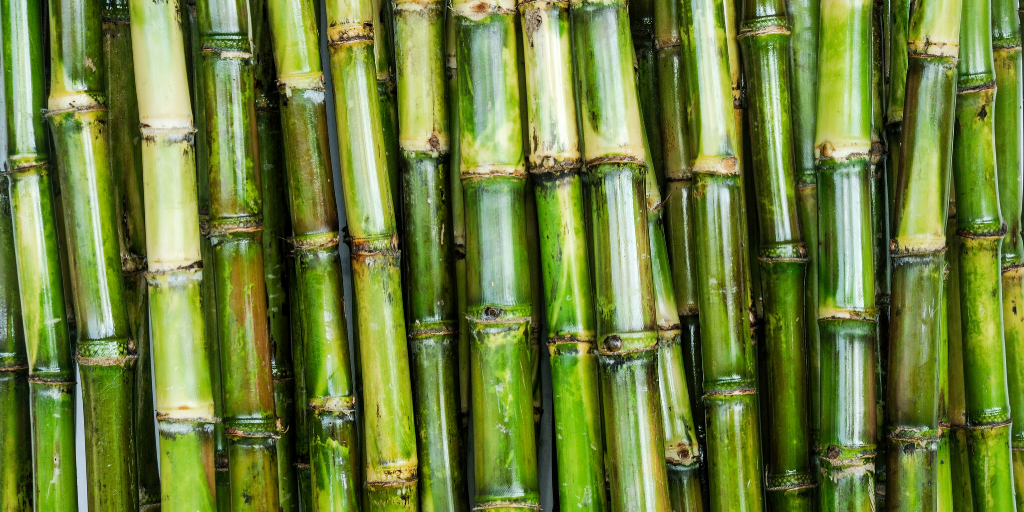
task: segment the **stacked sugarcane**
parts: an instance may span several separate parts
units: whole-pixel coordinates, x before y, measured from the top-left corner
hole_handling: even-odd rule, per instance
[[[518,0],[207,0],[160,2],[145,0],[0,0],[7,127],[0,190],[0,511],[77,510],[79,484],[91,510],[470,510],[556,509],[686,511],[1014,511],[1024,507],[1024,428],[1010,421],[1024,394],[1024,239],[1021,231],[1024,120],[1018,0],[751,0]],[[538,404],[552,400],[555,454],[539,453]],[[82,385],[85,459],[75,461],[75,363]],[[345,318],[342,236],[351,249],[352,317]],[[539,387],[538,336],[544,336],[551,364],[551,388]],[[330,134],[336,134],[340,166],[332,170]],[[336,193],[340,193],[348,228],[341,230]]]

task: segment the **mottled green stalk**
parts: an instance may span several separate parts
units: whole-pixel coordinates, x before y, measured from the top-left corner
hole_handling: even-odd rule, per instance
[[[108,135],[111,147],[120,149],[108,152],[113,179],[117,192],[116,204],[120,226],[121,264],[127,296],[128,318],[137,356],[135,387],[135,423],[136,459],[140,510],[156,510],[160,504],[160,488],[152,382],[152,358],[149,329],[149,303],[145,278],[146,256],[146,243],[141,139],[138,135],[139,116],[134,74],[128,6],[127,0],[108,0],[104,3],[103,18],[105,89],[108,105]]]
[[[611,509],[670,510],[658,370],[658,337],[645,192],[648,167],[641,111],[633,68],[633,47],[625,1],[584,0],[571,3],[571,17],[575,47],[577,60],[584,153],[590,184],[593,267],[597,316],[596,343],[598,347],[606,448],[606,466],[611,487]]]
[[[453,4],[457,35],[460,172],[463,189],[466,250],[466,298],[470,348],[476,506],[503,510],[540,506],[532,402],[530,327],[533,310],[526,228],[526,167],[523,147],[517,60],[517,42],[514,3],[506,0],[480,2],[460,0]]]
[[[811,449],[816,452],[819,446],[820,418],[820,372],[819,331],[817,323],[818,285],[818,261],[817,180],[814,150],[818,65],[818,31],[820,2],[813,0],[786,0],[786,9],[789,16],[791,36],[790,71],[791,100],[790,111],[792,127],[793,161],[795,177],[799,222],[802,238],[807,249],[808,263],[806,275],[804,307],[804,332],[807,361],[807,380],[809,403],[809,430]],[[813,463],[818,464],[815,456]]]
[[[396,217],[397,225],[401,226],[402,212],[401,177],[398,105],[396,94],[396,80],[395,69],[396,65],[395,26],[396,21],[395,4],[392,0],[371,0],[373,12],[372,22],[374,27],[373,38],[373,48],[378,96],[381,106],[380,110],[382,130],[381,136],[384,142],[384,147],[388,168],[388,174]]]
[[[593,290],[591,284],[583,191],[584,183],[574,90],[568,2],[531,1],[519,3],[524,39],[529,151],[527,167],[533,176],[538,218],[546,320],[548,324],[547,345],[551,360],[559,505],[570,510],[607,511],[604,469],[604,445],[599,397]]]
[[[200,136],[195,139],[195,161],[197,177],[197,195],[201,231],[200,252],[204,270],[201,283],[202,307],[215,415],[223,419],[223,397],[216,289],[216,261],[208,228],[210,208],[209,179],[209,153],[207,136]],[[184,19],[182,23],[183,39],[186,46],[185,59],[191,93],[191,105],[196,133],[205,134],[207,123],[205,104],[207,91],[204,83],[202,61],[202,46],[196,0],[186,0]],[[222,420],[214,424],[215,476],[217,511],[228,512],[231,506],[230,481],[228,471],[227,440]]]
[[[253,57],[248,2],[241,0],[197,0],[197,7],[202,55],[201,72],[206,124],[203,135],[207,140],[210,212],[207,227],[213,252],[223,399],[223,421],[228,453],[231,510],[269,511],[278,509],[276,442],[277,435],[267,314],[267,290],[265,286],[262,235],[262,194],[257,143]]]
[[[999,200],[1002,216],[1008,227],[1002,245],[1001,266],[1005,348],[997,344],[996,336],[979,354],[985,361],[971,360],[970,344],[965,340],[965,385],[968,409],[968,423],[973,426],[985,423],[985,442],[970,453],[972,489],[988,489],[988,498],[975,491],[975,510],[1011,510],[1009,485],[1016,489],[1016,509],[1024,509],[1024,424],[1017,422],[1010,433],[1012,448],[1012,475],[1002,459],[1004,426],[997,423],[1010,423],[1009,411],[1024,409],[1024,310],[1022,306],[1022,281],[1024,277],[1024,245],[1021,238],[1021,199],[1024,182],[1021,140],[1022,135],[1021,46],[1020,19],[1014,15],[1018,8],[1017,0],[993,0],[991,4],[992,49],[997,93],[994,102],[995,155]],[[1006,387],[990,380],[1002,375],[1007,374]],[[992,451],[994,459],[981,453],[982,445]],[[988,386],[979,389],[980,379],[987,379]]]
[[[403,237],[406,268],[407,328],[413,368],[418,446],[420,503],[423,511],[468,511],[459,421],[459,324],[452,236],[449,184],[449,121],[445,71],[445,3],[440,0],[421,1],[403,0],[396,3],[394,13],[396,70],[398,81],[398,115],[400,130],[398,140],[404,165],[402,189],[405,217]]]
[[[885,138],[884,103],[885,90],[883,66],[887,39],[883,33],[888,0],[873,0],[872,25],[872,56],[871,95],[872,109],[870,168],[870,188],[876,306],[877,313],[876,348],[876,432],[885,432],[885,411],[890,330],[890,313],[891,295],[889,231],[890,219],[889,196],[892,192],[888,189],[887,174],[887,142]],[[877,441],[875,463],[876,486],[876,507],[883,511],[886,506],[887,452],[889,444],[884,436]]]
[[[889,0],[889,44],[887,45],[888,67],[887,71],[889,80],[885,110],[886,136],[888,143],[888,181],[891,194],[889,201],[890,211],[894,211],[896,198],[895,193],[901,155],[902,131],[905,106],[905,90],[908,67],[908,36],[911,0]]]
[[[888,511],[937,510],[939,491],[940,402],[946,402],[940,390],[940,359],[944,357],[942,341],[944,317],[935,313],[944,310],[945,225],[947,212],[956,80],[956,62],[959,51],[960,0],[930,0],[921,2],[911,16],[909,28],[909,49],[899,173],[896,183],[892,239],[890,244],[892,261],[892,321],[890,331],[890,367],[888,373],[886,409],[886,435],[889,446],[886,498]]]
[[[64,218],[71,276],[70,286],[77,315],[77,358],[81,374],[84,409],[87,495],[89,508],[96,510],[138,510],[134,425],[135,421],[135,371],[137,359],[128,317],[127,298],[121,268],[118,233],[117,190],[110,164],[103,56],[102,0],[51,0],[49,4],[51,65],[47,118],[50,122],[64,196]]]
[[[693,190],[691,136],[687,109],[690,101],[688,83],[684,76],[684,49],[689,52],[689,40],[684,46],[680,26],[680,3],[672,0],[657,0],[654,4],[654,44],[656,52],[659,98],[651,108],[660,110],[660,128],[663,172],[667,193],[664,197],[664,228],[673,281],[665,287],[674,296],[677,337],[663,342],[659,354],[660,389],[662,396],[662,412],[667,447],[687,448],[686,457],[668,461],[669,488],[673,511],[703,511],[707,499],[704,451],[704,417],[700,375],[699,322],[697,314],[697,287],[692,210]]]
[[[692,15],[697,97],[701,111],[699,122],[695,127],[696,146],[693,173],[694,200],[693,204],[698,275],[706,276],[698,281],[704,379],[703,386],[708,432],[707,450],[712,511],[759,511],[765,509],[762,500],[761,461],[755,373],[756,351],[752,343],[749,280],[745,241],[747,236],[744,220],[745,212],[741,157],[742,142],[737,104],[734,97],[738,92],[738,55],[734,55],[730,35],[735,33],[730,3],[707,0],[691,0]]]
[[[949,426],[951,485],[953,512],[973,512],[968,456],[966,406],[964,393],[963,356],[960,314],[959,277],[960,242],[956,231],[957,215],[955,201],[950,200],[946,226],[948,282],[946,287],[948,355],[948,375],[949,389],[948,410],[950,422]],[[957,130],[954,124],[954,156],[957,150]],[[957,168],[958,162],[954,160],[953,177],[960,172]]]
[[[0,412],[0,498],[0,512],[24,512],[32,509],[32,462],[28,373],[28,368],[22,319],[15,254],[15,244],[11,213],[10,192],[7,175],[0,175]],[[5,148],[7,141],[0,141]]]
[[[0,5],[0,30],[2,34],[7,147],[5,171],[9,185],[14,247],[27,358],[34,481],[32,502],[35,510],[59,511],[77,511],[75,444],[74,371],[72,348],[68,332],[57,235],[58,220],[52,192],[48,135],[44,117],[46,98],[44,91],[44,4],[34,0],[4,0]]]
[[[758,254],[763,286],[768,390],[767,489],[770,509],[782,511],[810,511],[815,509],[814,489],[815,480],[811,470],[804,326],[805,274],[808,261],[800,230],[795,183],[790,83],[790,34],[784,2],[780,0],[761,0],[746,2],[738,36],[743,50],[748,91],[752,154],[760,239]]]
[[[278,496],[281,512],[299,511],[298,483],[295,465],[295,448],[297,432],[295,404],[295,373],[293,367],[290,295],[294,262],[287,243],[291,222],[287,204],[287,187],[281,119],[270,35],[270,27],[266,15],[266,0],[250,2],[255,62],[254,82],[260,180],[263,200],[263,233],[262,240],[267,306],[268,331],[271,350],[271,365],[275,411],[279,424],[276,446],[277,462]]]
[[[870,196],[872,6],[869,0],[825,0],[821,5],[817,123],[815,141],[817,162],[819,259],[818,264],[818,325],[820,332],[820,398],[821,428],[818,453],[821,472],[819,499],[821,512],[874,510],[874,467],[876,420],[875,367],[876,319]]]
[[[160,437],[162,488],[162,509],[169,511],[209,511],[215,508],[213,429],[216,421],[204,321],[200,305],[202,270],[193,142],[194,134],[185,60],[185,46],[179,22],[182,14],[175,3],[154,3],[147,0],[131,0],[130,7],[134,65],[141,127],[150,310],[158,425]]]
[[[310,475],[310,509],[321,511],[353,510],[360,501],[361,489],[356,486],[361,458],[355,428],[355,395],[345,323],[340,256],[338,252],[339,232],[332,173],[330,168],[325,93],[318,43],[316,7],[309,0],[266,0],[281,100],[281,109],[292,233],[297,268],[293,310],[302,334],[296,337],[303,352],[296,360],[302,365],[306,414]],[[304,470],[301,448],[299,454],[300,488]]]
[[[691,83],[694,76],[688,70],[692,59],[690,31],[683,34],[680,30],[681,10],[690,11],[690,6],[673,0],[656,0],[655,5],[655,46],[657,54],[659,101],[655,108],[660,108],[662,145],[662,160],[666,190],[664,198],[664,225],[672,274],[672,286],[679,325],[679,342],[659,352],[663,421],[666,427],[666,444],[671,445],[686,429],[686,414],[691,418],[689,425],[696,431],[691,462],[697,466],[698,489],[691,488],[692,468],[670,463],[668,467],[670,497],[675,511],[703,511],[708,499],[705,452],[706,444],[698,310],[696,262],[693,217],[693,181],[692,168],[694,139],[691,124],[692,111],[697,108],[692,98]],[[675,396],[685,387],[687,397]],[[690,406],[684,410],[680,404],[685,402]]]
[[[384,118],[376,84],[373,48],[373,3],[369,0],[331,0],[327,6],[327,23],[339,142],[342,187],[352,254],[352,263],[364,405],[364,425],[367,507],[371,510],[390,509],[415,510],[417,506],[417,459],[410,372],[402,296],[397,230],[386,148],[388,144],[382,125]]]

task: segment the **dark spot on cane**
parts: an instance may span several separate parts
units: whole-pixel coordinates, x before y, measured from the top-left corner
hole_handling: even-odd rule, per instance
[[[483,316],[488,319],[496,319],[501,317],[504,313],[503,309],[492,306],[486,306],[483,311]]]
[[[610,335],[605,340],[605,345],[607,350],[614,351],[619,351],[622,347],[622,342],[621,338],[617,335]]]

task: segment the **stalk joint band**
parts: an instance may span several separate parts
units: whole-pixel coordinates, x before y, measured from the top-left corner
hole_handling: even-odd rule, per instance
[[[14,372],[28,369],[27,357],[25,354],[12,352],[4,352],[0,354],[0,372]]]
[[[7,161],[4,166],[3,172],[9,176],[11,180],[30,175],[34,175],[44,177],[48,175],[49,167],[49,160],[40,160],[38,155],[18,156],[10,157]]]
[[[703,156],[697,158],[694,162],[692,169],[692,174],[701,174],[727,176],[740,176],[739,160],[734,156]]]
[[[795,242],[782,242],[766,244],[761,244],[758,260],[763,263],[768,264],[780,262],[808,263],[809,261],[805,244],[802,242],[799,241]]]
[[[144,274],[148,285],[153,286],[161,286],[159,279],[160,276],[172,276],[176,274],[189,275],[194,279],[200,274],[203,268],[203,264],[202,260],[197,260],[186,265],[175,267],[156,270],[149,270]]]
[[[106,112],[108,109],[106,105],[106,96],[102,93],[81,92],[83,93],[75,93],[62,96],[51,96],[48,100],[49,103],[58,103],[55,105],[48,105],[48,108],[43,112],[44,118],[50,119],[67,115],[73,118],[79,114],[83,114],[93,112]]]
[[[850,466],[854,466],[863,464],[867,461],[873,460],[876,454],[876,445],[872,444],[868,444],[856,446],[843,446],[831,444],[827,446],[819,446],[817,450],[818,456],[821,461],[835,467]]]
[[[898,427],[889,427],[886,436],[889,441],[895,444],[903,445],[904,451],[916,449],[912,446],[923,448],[937,449],[939,441],[942,435],[942,427],[932,429],[922,428]]]
[[[350,242],[351,253],[353,257],[363,257],[361,258],[380,256],[387,258],[397,258],[400,252],[399,247],[399,242],[397,234],[393,233],[382,236],[367,238],[352,238]]]
[[[275,439],[279,438],[279,434],[283,429],[280,420],[274,416],[268,416],[264,417],[234,418],[224,418],[224,432],[227,437],[232,438],[270,438]]]
[[[504,0],[464,0],[453,2],[453,10],[457,16],[465,17],[474,20],[480,20],[489,15],[512,15],[516,14],[515,3]],[[501,5],[504,3],[508,5]]]
[[[967,416],[968,424],[966,429],[994,429],[1011,424],[1010,411],[1006,408],[1002,408],[991,411],[987,411],[981,414],[975,415],[968,411]]]
[[[784,16],[763,16],[745,20],[740,25],[739,31],[737,35],[737,39],[743,39],[762,36],[781,35],[789,36],[791,33],[788,19]]]
[[[424,341],[441,337],[454,337],[458,335],[458,330],[455,328],[458,323],[449,321],[442,321],[440,322],[431,322],[423,323],[417,322],[414,324],[416,329],[409,330],[407,336],[411,342]]]
[[[566,9],[570,6],[568,0],[518,0],[517,6],[520,11],[524,11],[539,4],[554,4]],[[537,8],[543,8],[543,6]]]
[[[120,364],[116,360],[134,356],[135,346],[134,340],[130,338],[108,338],[110,339],[80,340],[77,346],[77,357],[80,363],[106,366]],[[105,363],[101,360],[111,360]]]
[[[516,502],[512,501],[490,501],[474,506],[472,510],[476,511],[479,510],[499,509],[518,508],[529,510],[540,510],[540,506],[536,504]]]
[[[219,420],[216,418],[178,418],[170,417],[157,413],[157,428],[160,434],[165,435],[188,435],[197,433],[201,433],[213,436],[214,426]]]
[[[959,44],[947,41],[935,41],[927,38],[923,41],[918,41],[912,40],[907,42],[908,58],[935,59],[944,59],[949,61],[944,66],[955,66],[958,59],[959,51]]]
[[[584,172],[581,159],[577,158],[569,158],[562,156],[549,156],[542,157],[538,163],[528,162],[528,172],[535,175],[553,174],[551,175],[572,175]]]
[[[70,391],[76,386],[76,381],[72,380],[66,380],[63,372],[48,372],[32,371],[30,370],[30,374],[27,380],[30,384],[40,385]]]
[[[787,491],[806,488],[808,489],[816,487],[816,481],[813,475],[807,471],[790,471],[790,472],[774,474],[770,472],[767,476],[767,489],[769,492],[774,491]]]
[[[226,217],[214,219],[201,223],[201,228],[205,228],[206,233],[203,234],[211,239],[211,244],[217,245],[225,241],[233,235],[239,235],[243,237],[250,237],[254,236],[263,230],[263,223],[261,215],[248,215],[236,217]]]
[[[674,35],[666,37],[654,37],[654,46],[655,50],[660,50],[673,48],[681,46],[681,38],[677,35]]]
[[[322,396],[320,397],[309,397],[307,405],[311,411],[341,414],[347,416],[355,414],[355,396]]]
[[[563,335],[549,336],[547,345],[550,356],[567,355],[596,354],[597,352],[593,339],[588,337],[571,334]]]
[[[945,237],[930,239],[927,238],[912,240],[910,244],[905,241],[901,244],[900,240],[895,238],[890,240],[890,254],[892,259],[897,260],[926,260],[945,253],[947,250]],[[894,261],[893,266],[900,264],[905,264],[905,262],[898,263]]]
[[[666,447],[666,463],[670,466],[677,466],[681,468],[691,467],[698,465],[702,457],[699,446],[696,442],[684,441],[680,441]]]
[[[638,166],[646,170],[647,166],[644,160],[634,156],[621,154],[623,155],[613,155],[597,157],[586,160],[585,165],[591,173],[595,172],[595,168],[606,165],[619,166]]]
[[[712,400],[727,399],[747,395],[756,395],[757,393],[754,380],[749,379],[741,379],[737,380],[717,381],[704,381],[703,385],[705,393],[702,398],[706,401]]]
[[[399,473],[401,477],[393,480],[380,480],[374,481],[366,480],[365,485],[370,488],[382,489],[400,487],[414,486],[418,483],[417,470],[416,465],[409,468],[404,468],[392,470],[384,470],[389,473],[392,472]]]
[[[679,182],[692,182],[693,176],[692,168],[688,165],[686,165],[678,170],[665,170],[665,180],[670,183]]]
[[[329,48],[333,49],[339,46],[364,42],[372,43],[374,38],[374,27],[371,19],[362,22],[348,23],[330,24],[328,28],[328,44]]]
[[[282,99],[282,105],[287,104],[287,98],[291,98],[293,90],[297,89],[301,91],[310,90],[320,92],[325,92],[323,72],[316,72],[314,73],[305,73],[282,76],[278,76],[277,81],[278,90],[285,96]]]
[[[646,353],[654,353],[658,347],[657,331],[651,330],[650,331],[628,332],[616,332],[599,335],[597,340],[598,352],[601,356],[616,356],[639,355]]]
[[[998,228],[992,229],[985,229],[984,225],[979,223],[978,225],[965,228],[957,228],[957,236],[964,239],[1002,239],[1008,231],[1007,223],[1003,221]]]
[[[486,165],[487,164],[469,168],[464,167],[460,169],[460,179],[465,180],[483,179],[487,178],[498,177],[525,178],[527,174],[523,165],[508,165],[494,164]]]
[[[338,246],[340,242],[340,236],[338,232],[334,231],[326,233],[305,235],[299,235],[289,239],[293,247],[295,252],[304,251],[314,251],[320,249],[329,249]]]
[[[216,53],[221,59],[241,59],[243,60],[252,58],[252,48],[250,39],[246,36],[234,34],[207,34],[201,36],[201,50],[204,55]]]

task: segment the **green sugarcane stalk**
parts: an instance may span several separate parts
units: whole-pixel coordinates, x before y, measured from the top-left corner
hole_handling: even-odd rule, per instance
[[[202,264],[200,260],[200,236],[193,141],[194,132],[189,94],[184,39],[179,23],[182,15],[176,3],[155,3],[144,0],[131,0],[130,7],[134,64],[141,127],[144,186],[150,316],[155,374],[156,404],[161,457],[160,462],[164,484],[161,489],[162,509],[172,511],[198,510],[209,511],[215,508],[213,431],[216,420],[204,320],[201,308]]]
[[[791,36],[790,55],[790,112],[792,128],[793,160],[801,237],[807,249],[808,264],[805,277],[804,320],[809,408],[809,435],[812,450],[816,455],[820,436],[820,344],[817,320],[818,288],[818,262],[817,179],[814,150],[815,145],[816,105],[818,70],[818,34],[820,2],[812,0],[786,0],[786,9],[789,16]],[[817,456],[812,458],[812,464],[817,468]]]
[[[751,135],[752,157],[760,238],[758,254],[764,292],[765,339],[767,355],[768,415],[767,488],[769,506],[772,510],[813,511],[815,480],[811,468],[804,333],[804,296],[805,274],[808,261],[800,230],[795,182],[790,84],[790,33],[784,0],[763,0],[745,3],[739,36],[743,51],[748,92]]]
[[[939,464],[937,482],[938,487],[936,512],[950,512],[954,510],[952,473],[951,468],[951,445],[948,401],[944,398],[939,405],[939,422],[941,433],[938,451]],[[947,265],[944,273],[942,299],[943,307],[940,313],[940,321],[941,325],[939,374],[940,378],[940,397],[949,397],[950,386],[949,381],[948,317],[946,302],[949,274]]]
[[[680,32],[681,9],[689,12],[689,4],[668,0],[657,0],[654,6],[654,42],[657,58],[662,145],[662,162],[667,193],[664,197],[664,222],[680,336],[675,345],[659,352],[660,385],[662,396],[662,412],[667,445],[673,444],[672,438],[682,439],[688,428],[694,431],[692,468],[669,463],[668,470],[670,498],[675,511],[702,511],[707,505],[707,464],[703,457],[706,445],[701,366],[693,212],[692,137],[690,111],[697,108],[691,96],[691,76],[687,59],[691,54],[690,30],[685,35]],[[695,468],[699,487],[692,489],[692,475]],[[687,396],[681,397],[675,394],[687,390]],[[677,405],[687,403],[689,407]]]
[[[326,99],[319,51],[315,6],[307,0],[267,0],[281,105],[292,237],[296,261],[296,280],[293,310],[301,333],[295,337],[301,349],[302,383],[305,393],[296,393],[304,402],[307,437],[311,509],[325,511],[351,510],[359,505],[361,492],[355,483],[359,481],[361,456],[358,448],[355,419],[356,409],[354,379],[350,372],[350,358],[343,303],[341,262],[337,247],[340,240],[327,133]],[[301,447],[298,451],[300,488],[305,480]]]
[[[382,137],[385,142],[385,153],[388,165],[388,174],[395,211],[397,225],[402,226],[402,183],[400,157],[398,101],[396,95],[396,42],[395,37],[396,7],[394,2],[387,0],[371,0],[373,4],[373,47],[378,96],[381,105],[382,129]]]
[[[997,99],[997,73],[993,63],[991,20],[991,0],[964,0],[960,36],[961,48],[958,72],[953,174],[955,195],[956,241],[955,261],[957,277],[957,307],[956,338],[951,338],[951,363],[960,365],[950,375],[953,392],[950,397],[955,447],[961,447],[952,467],[962,476],[956,485],[958,510],[1013,510],[1011,481],[1005,478],[1002,488],[987,488],[990,483],[979,479],[989,467],[1008,470],[1010,466],[1009,453],[1003,453],[1005,466],[989,466],[990,462],[977,463],[979,452],[987,451],[979,440],[975,422],[993,409],[979,407],[992,405],[975,401],[986,396],[978,393],[978,378],[970,373],[989,370],[978,358],[988,351],[990,361],[998,359],[999,375],[1005,375],[1003,356],[1003,320],[1005,305],[1001,308],[1000,289],[1000,253],[1006,231],[1000,206],[1002,184],[997,181],[997,147],[993,107]],[[1002,446],[995,440],[996,453],[1004,451],[1009,439],[1008,428],[1002,428]],[[1006,381],[996,383],[995,391],[1002,390],[1003,413],[1007,413]],[[990,489],[995,501],[971,490]]]
[[[739,101],[738,54],[733,56],[734,15],[729,2],[694,0],[690,2],[693,20],[696,85],[701,114],[694,133],[697,139],[694,165],[694,219],[698,275],[708,276],[698,282],[704,380],[703,386],[708,432],[707,450],[712,510],[759,511],[764,508],[762,501],[761,461],[755,373],[756,357],[748,305],[752,304],[745,242],[747,238],[742,171],[741,105]],[[730,52],[720,52],[718,48],[727,48]]]
[[[453,8],[448,4],[445,15],[445,70],[447,82],[448,121],[450,146],[449,157],[449,193],[454,254],[458,320],[458,345],[460,413],[461,427],[463,431],[464,450],[469,448],[468,431],[469,403],[471,399],[469,326],[466,317],[466,266],[464,204],[460,170],[461,162],[458,109],[459,98],[458,91],[457,56],[457,24]]]
[[[533,311],[528,245],[524,243],[527,231],[526,172],[522,135],[517,58],[517,40],[514,1],[453,2],[457,52],[458,104],[460,171],[463,192],[466,252],[466,313],[469,331],[475,479],[474,500],[477,508],[500,510],[540,506],[532,402],[531,318]]]
[[[633,46],[626,2],[584,0],[570,3],[574,48],[581,49],[576,56],[584,151],[590,184],[593,269],[597,318],[596,331],[606,447],[606,466],[611,487],[610,502],[613,511],[627,508],[666,511],[670,509],[658,369],[658,333],[655,315],[655,293],[645,193],[648,161],[636,79],[633,70]]]
[[[890,330],[891,278],[890,252],[889,248],[891,215],[887,177],[887,142],[885,138],[884,103],[885,92],[884,67],[886,35],[884,34],[887,0],[873,0],[872,23],[872,65],[871,86],[872,116],[870,161],[871,177],[870,188],[876,306],[878,327],[876,331],[876,432],[885,432],[885,411]],[[884,435],[877,443],[875,460],[876,494],[876,507],[883,510],[886,506],[887,455],[888,443]]]
[[[223,394],[216,289],[216,262],[208,227],[210,208],[209,179],[209,153],[207,137],[199,135],[194,142],[197,179],[197,195],[201,233],[200,252],[205,271],[202,276],[201,289],[207,356],[210,366],[210,374],[214,404],[214,411],[217,418],[223,418]],[[186,19],[182,22],[183,39],[186,46],[185,61],[191,94],[191,105],[196,133],[205,134],[207,123],[205,104],[207,91],[204,85],[202,62],[202,46],[196,0],[186,0],[185,11]],[[227,447],[228,443],[223,422],[219,421],[214,425],[215,475],[217,510],[227,512],[231,509],[231,497]]]
[[[135,417],[136,460],[140,510],[157,510],[160,504],[160,488],[152,382],[152,355],[149,330],[149,304],[145,278],[146,244],[141,139],[138,135],[139,116],[134,74],[128,4],[127,0],[109,0],[104,2],[103,17],[105,94],[108,102],[108,135],[111,147],[121,148],[117,151],[108,151],[113,179],[117,192],[116,204],[120,226],[121,263],[127,295],[128,319],[136,348]]]
[[[139,497],[136,470],[135,435],[135,371],[137,359],[128,317],[127,298],[121,267],[116,204],[118,198],[109,153],[103,57],[102,4],[100,0],[50,0],[49,5],[51,67],[47,117],[50,123],[65,201],[64,216],[69,255],[70,281],[78,323],[77,358],[81,374],[84,409],[87,495],[89,508],[99,510],[137,510]]]
[[[276,444],[279,504],[282,511],[298,511],[300,502],[295,464],[296,426],[296,388],[292,349],[292,315],[290,300],[294,260],[287,245],[287,238],[290,231],[291,218],[287,207],[287,187],[281,118],[268,19],[265,0],[250,3],[255,62],[254,84],[260,173],[263,201],[263,238],[264,280],[266,288],[268,329],[271,349],[271,365],[275,411],[279,424]]]
[[[821,470],[819,507],[823,512],[874,510],[874,462],[876,421],[875,368],[876,319],[870,199],[871,101],[872,4],[865,0],[829,0],[821,4],[817,122],[815,141],[817,162],[819,262],[818,326],[820,331],[820,400],[821,428],[818,453]]]
[[[33,458],[33,504],[36,510],[77,511],[75,444],[74,370],[72,348],[68,332],[57,235],[58,220],[52,193],[48,135],[43,112],[46,106],[43,66],[44,34],[43,4],[35,1],[5,0],[0,5],[0,29],[2,33],[7,129],[7,157],[4,169],[9,185],[14,251],[17,270],[27,358]]]
[[[1019,6],[1017,0],[992,0],[991,32],[997,94],[994,101],[995,132],[996,161],[1002,217],[1009,227],[1002,245],[1002,287],[1006,370],[1010,411],[1024,411],[1024,306],[1024,243],[1021,232],[1021,201],[1024,182],[1024,157],[1020,145],[1023,134],[1021,78],[1022,74],[1020,17],[1014,15]],[[1011,428],[1013,480],[1017,510],[1024,510],[1024,422],[1018,421]],[[971,388],[972,376],[965,371],[969,409],[973,409]],[[995,352],[989,354],[993,365],[990,370],[1000,371]],[[1005,489],[997,488],[991,492],[1005,494]],[[989,406],[1001,408],[1003,404],[999,402]],[[988,489],[988,484],[982,484],[978,489]]]
[[[604,445],[598,384],[598,365],[595,347],[594,302],[583,196],[584,180],[573,77],[571,35],[569,29],[569,6],[567,2],[520,2],[524,49],[527,115],[530,150],[527,166],[533,177],[539,231],[543,297],[548,328],[547,347],[550,354],[559,506],[574,510],[602,511],[607,509],[604,464]]]
[[[407,330],[412,360],[416,430],[418,442],[421,511],[468,511],[459,420],[459,325],[449,196],[449,121],[444,58],[445,3],[439,0],[424,2],[401,0],[394,5],[395,50],[399,130],[398,139],[403,165],[402,198],[406,215],[403,235],[406,260]]]
[[[951,193],[946,226],[948,282],[946,288],[947,320],[948,378],[949,386],[948,411],[950,419],[949,429],[951,488],[953,512],[973,512],[973,506],[970,482],[967,440],[966,406],[964,386],[962,334],[960,319],[959,273],[960,245],[956,227],[957,219],[955,193]],[[954,156],[957,149],[957,130],[954,124]],[[953,174],[954,178],[959,172],[957,168],[958,162],[954,160]],[[962,23],[961,30],[965,29]]]
[[[702,377],[697,376],[700,366],[696,266],[694,244],[691,135],[687,110],[690,99],[687,80],[683,77],[684,49],[688,54],[691,47],[680,31],[680,2],[659,0],[654,3],[654,44],[656,52],[659,96],[656,108],[660,109],[662,162],[667,195],[657,203],[664,203],[663,218],[672,282],[663,288],[673,293],[678,337],[666,341],[659,352],[659,372],[666,445],[687,448],[686,457],[668,461],[669,492],[673,510],[688,511],[703,511],[707,498],[706,462],[704,458],[704,418],[702,392],[694,388],[702,385]]]
[[[656,176],[656,182],[660,190],[665,188],[661,125],[661,112],[654,106],[660,97],[655,42],[655,0],[636,0],[631,3],[629,16],[631,36],[634,47],[635,68],[638,82],[637,87],[647,144],[651,159],[651,170]]]
[[[911,15],[909,29],[908,62],[899,171],[896,183],[891,248],[892,266],[892,319],[889,338],[892,363],[888,372],[886,411],[888,449],[887,511],[936,510],[939,498],[940,405],[945,403],[945,395],[940,391],[941,359],[945,356],[942,343],[944,317],[935,314],[944,309],[945,226],[947,212],[955,95],[957,76],[955,68],[959,51],[960,0],[939,0],[920,3]]]
[[[28,368],[19,292],[11,211],[10,192],[7,175],[0,175],[0,412],[0,498],[0,512],[19,512],[32,510],[32,453],[28,374]]]
[[[908,65],[908,36],[910,13],[910,0],[889,0],[889,39],[886,52],[888,61],[887,75],[889,79],[885,107],[886,139],[888,143],[888,188],[891,194],[889,198],[889,210],[895,211],[895,193],[901,155],[902,131],[905,106],[905,93]]]
[[[276,443],[277,433],[267,313],[267,290],[265,286],[262,235],[262,191],[260,179],[255,103],[253,46],[249,23],[249,2],[237,0],[197,0],[201,52],[201,83],[196,87],[204,89],[205,130],[201,135],[207,140],[210,212],[207,227],[213,253],[217,306],[216,310],[223,398],[223,421],[227,445],[231,511],[278,509]]]
[[[366,506],[371,510],[396,508],[416,510],[417,505],[417,460],[411,382],[403,306],[397,231],[386,150],[389,143],[384,134],[381,101],[377,95],[373,49],[374,18],[372,1],[367,0],[332,0],[327,7],[328,34],[338,130],[342,185],[351,248],[359,346],[363,384],[366,480]]]

